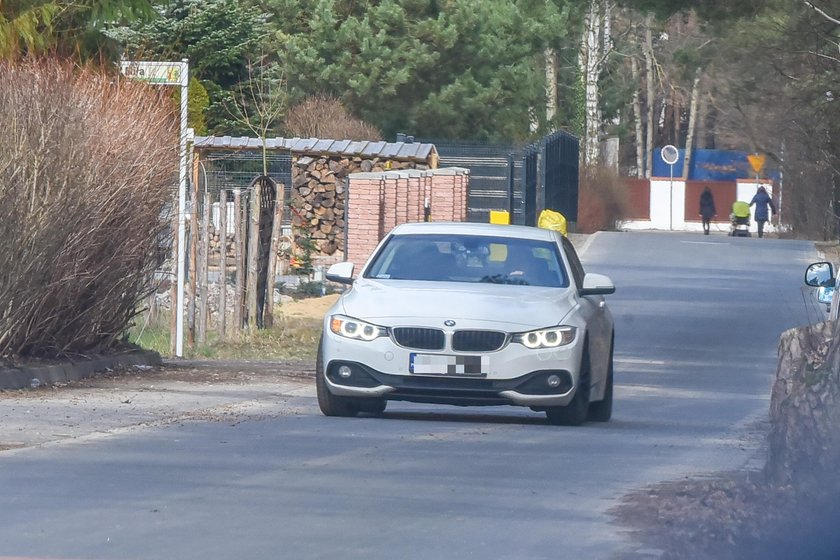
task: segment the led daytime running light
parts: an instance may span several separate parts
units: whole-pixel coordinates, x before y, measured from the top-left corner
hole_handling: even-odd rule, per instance
[[[530,349],[547,348],[554,348],[567,345],[574,341],[576,332],[576,328],[566,326],[527,332],[516,336],[516,341]]]
[[[339,315],[333,315],[330,321],[330,330],[334,333],[342,337],[366,341],[371,341],[383,335],[383,329],[375,325],[348,317]]]

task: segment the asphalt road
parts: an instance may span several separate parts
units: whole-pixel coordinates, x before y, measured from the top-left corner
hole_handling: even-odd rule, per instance
[[[290,383],[260,393],[252,387],[239,396],[237,414],[198,414],[169,421],[133,423],[131,428],[111,428],[45,445],[0,451],[0,557],[67,559],[381,559],[655,558],[658,552],[641,549],[608,512],[627,493],[647,484],[727,470],[760,467],[778,335],[810,319],[800,292],[804,266],[817,257],[810,242],[661,233],[606,233],[593,237],[582,255],[588,270],[611,275],[619,291],[608,299],[616,319],[616,398],[613,422],[569,428],[546,425],[542,415],[518,408],[463,409],[392,402],[383,418],[334,419],[320,416],[310,386]],[[219,393],[214,406],[226,406],[230,395]],[[149,394],[139,391],[130,397],[141,403]]]

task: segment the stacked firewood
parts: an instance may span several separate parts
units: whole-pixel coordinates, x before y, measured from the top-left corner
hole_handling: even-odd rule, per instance
[[[347,174],[360,172],[379,172],[389,170],[418,169],[428,169],[426,165],[417,162],[375,159],[365,159],[361,157],[335,156],[299,156],[292,168],[292,223],[295,233],[296,243],[300,244],[304,236],[312,240],[320,253],[330,255],[344,250],[344,236]]]

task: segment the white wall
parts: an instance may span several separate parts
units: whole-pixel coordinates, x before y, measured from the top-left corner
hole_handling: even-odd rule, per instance
[[[674,230],[684,230],[686,225],[684,217],[685,197],[685,182],[680,179],[671,180],[652,178],[650,184],[650,225],[651,229]]]

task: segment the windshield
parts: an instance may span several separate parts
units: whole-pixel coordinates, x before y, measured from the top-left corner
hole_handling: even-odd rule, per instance
[[[551,242],[513,238],[463,235],[424,235],[393,235],[379,252],[365,273],[364,277],[385,280],[409,280],[526,285],[549,287],[568,287],[568,276],[562,263],[557,245]]]

